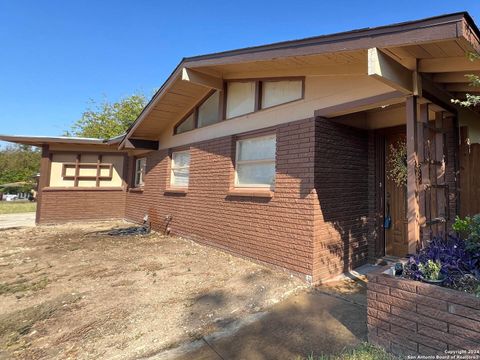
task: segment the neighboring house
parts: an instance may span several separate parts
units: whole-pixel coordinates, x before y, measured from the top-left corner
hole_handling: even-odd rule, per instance
[[[320,281],[386,255],[401,256],[415,252],[425,236],[448,229],[459,207],[458,168],[459,126],[467,126],[472,138],[480,137],[480,114],[457,107],[450,100],[472,91],[464,74],[480,71],[480,62],[469,62],[465,53],[478,51],[480,34],[468,13],[458,13],[411,22],[193,57],[183,59],[124,136],[108,140],[43,137],[0,136],[0,140],[40,146],[43,150],[39,187],[37,222],[41,224],[76,220],[121,218],[141,222],[147,213],[155,231],[167,231],[296,273],[308,281]],[[408,160],[406,185],[397,186],[388,175],[390,146],[398,146],[406,141]],[[392,221],[385,225],[385,214]]]

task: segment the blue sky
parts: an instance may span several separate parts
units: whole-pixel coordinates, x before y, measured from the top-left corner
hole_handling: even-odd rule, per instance
[[[139,91],[151,95],[153,90],[159,87],[183,57],[268,43],[422,18],[457,11],[469,11],[473,18],[480,22],[480,2],[456,0],[348,1],[258,1],[170,1],[166,2],[149,0],[124,1],[120,0],[45,1],[0,0],[0,134],[61,135],[81,114],[87,107],[90,99],[113,101]]]

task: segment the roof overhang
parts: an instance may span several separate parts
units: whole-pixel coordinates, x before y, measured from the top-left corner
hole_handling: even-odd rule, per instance
[[[4,135],[0,135],[0,140],[3,141],[26,145],[36,146],[40,147],[44,145],[55,144],[61,144],[84,145],[107,145],[106,141],[102,139],[87,138],[71,137],[61,137],[39,136]]]
[[[232,77],[232,68],[238,69],[237,74],[243,69],[245,74],[253,74],[257,68],[280,68],[284,60],[284,68],[294,74],[294,66],[288,65],[287,59],[315,59],[321,61],[325,58],[331,58],[333,53],[339,56],[360,56],[359,61],[345,62],[332,68],[328,62],[322,62],[320,66],[310,68],[313,74],[320,75],[352,74],[369,75],[368,62],[368,49],[381,49],[380,56],[385,54],[396,60],[405,69],[432,74],[432,77],[439,76],[436,72],[480,71],[480,65],[469,63],[464,54],[469,51],[476,52],[480,51],[480,32],[468,13],[462,12],[426,19],[309,38],[186,58],[182,60],[143,110],[120,143],[119,148],[126,148],[129,138],[141,138],[147,140],[157,140],[163,124],[179,120],[184,116],[212,89],[221,88],[223,81]],[[443,49],[439,48],[433,57],[422,59],[422,54],[408,53],[409,48],[423,44],[437,46],[458,46],[454,62],[450,56],[441,56]],[[394,90],[406,93],[415,86],[408,78],[392,80],[401,80],[400,87]],[[384,57],[380,61],[389,61],[393,67],[401,68]],[[384,76],[385,83],[393,79]]]

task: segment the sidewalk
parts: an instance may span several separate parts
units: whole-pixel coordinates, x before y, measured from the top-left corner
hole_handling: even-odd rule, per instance
[[[0,230],[3,230],[11,228],[24,227],[30,227],[35,226],[35,212],[28,213],[3,214],[0,215]]]

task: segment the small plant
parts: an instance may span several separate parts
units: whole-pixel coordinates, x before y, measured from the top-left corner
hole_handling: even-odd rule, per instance
[[[440,275],[441,267],[441,263],[438,261],[428,260],[426,264],[419,264],[418,268],[423,274],[424,278],[428,279],[429,280],[439,280],[443,277]]]

